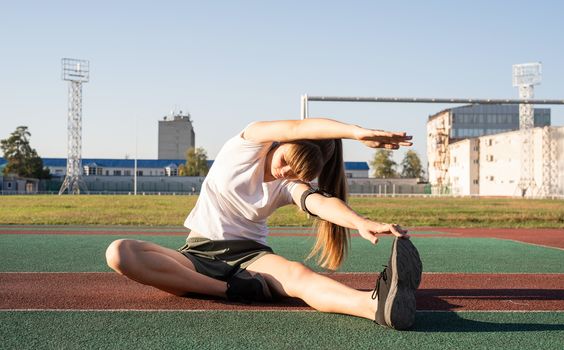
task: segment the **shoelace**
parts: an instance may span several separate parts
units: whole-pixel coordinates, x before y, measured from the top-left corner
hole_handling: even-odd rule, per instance
[[[384,268],[382,272],[380,274],[376,282],[376,284],[375,288],[372,293],[372,299],[375,300],[378,295],[379,286],[381,279],[384,279],[384,281],[387,281],[387,277],[386,270],[387,266],[385,265],[381,265],[385,267]]]

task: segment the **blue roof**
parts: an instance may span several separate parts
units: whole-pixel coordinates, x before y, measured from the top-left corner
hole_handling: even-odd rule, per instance
[[[134,168],[134,159],[100,159],[82,158],[82,165],[95,165],[99,167],[114,168]],[[137,159],[137,166],[140,168],[164,168],[172,164],[177,166],[185,163],[185,160],[169,160]],[[66,167],[66,158],[43,158],[44,167]]]
[[[368,166],[367,162],[345,162],[345,169],[348,170],[369,170],[369,166]]]
[[[82,164],[85,165],[96,164],[97,167],[116,168],[134,168],[134,159],[102,159],[82,158]],[[185,163],[185,160],[170,160],[138,159],[136,165],[140,168],[164,168],[173,164],[177,166]],[[42,158],[45,167],[66,167],[66,158]],[[345,170],[369,170],[368,164],[365,162],[345,162]],[[4,158],[0,157],[0,166],[8,162]],[[208,160],[207,163],[209,168],[213,164],[214,160]]]

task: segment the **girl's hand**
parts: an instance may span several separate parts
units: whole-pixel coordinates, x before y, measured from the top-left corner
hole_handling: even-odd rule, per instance
[[[397,237],[409,239],[407,238],[411,237],[407,234],[408,231],[404,229],[400,226],[396,224],[379,223],[368,220],[366,220],[357,228],[360,235],[374,244],[377,244],[378,240],[377,234],[392,234]]]
[[[367,146],[371,148],[376,148],[397,149],[401,146],[412,146],[412,142],[408,141],[411,140],[413,136],[409,136],[404,132],[391,132],[380,130],[367,129],[360,127],[358,127],[355,133],[355,139],[363,143]]]

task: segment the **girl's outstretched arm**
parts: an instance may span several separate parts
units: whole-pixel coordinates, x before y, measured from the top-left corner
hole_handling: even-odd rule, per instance
[[[376,234],[392,234],[398,237],[409,238],[408,231],[396,224],[381,223],[373,221],[358,214],[344,202],[338,198],[333,197],[329,198],[323,196],[315,193],[307,196],[305,203],[308,210],[322,219],[343,227],[357,230],[362,237],[370,241],[371,243],[376,244],[378,240]],[[299,184],[297,188],[293,191],[293,198],[295,203],[300,207],[301,195],[310,187],[304,184]]]
[[[368,129],[355,125],[343,123],[334,120],[322,118],[310,118],[303,120],[265,121],[254,123],[248,126],[243,135],[245,139],[257,142],[287,142],[306,139],[314,140],[321,139],[351,139],[361,141],[367,146],[373,148],[381,148],[396,149],[402,146],[411,146],[411,136],[407,136],[405,132],[390,132],[379,130]]]

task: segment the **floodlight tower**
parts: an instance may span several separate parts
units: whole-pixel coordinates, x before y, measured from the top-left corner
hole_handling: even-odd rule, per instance
[[[534,121],[534,112],[533,105],[528,103],[521,103],[519,106],[519,126],[521,133],[522,140],[521,147],[521,172],[518,187],[521,191],[521,195],[524,197],[528,189],[533,190],[536,186],[534,178],[534,139],[533,135]],[[533,63],[529,63],[513,65],[513,86],[519,88],[519,98],[522,100],[530,100],[534,98],[534,85],[540,85],[542,74],[540,61]]]
[[[89,61],[69,58],[62,58],[62,79],[69,82],[68,121],[68,150],[66,175],[60,190],[59,195],[68,190],[68,194],[80,194],[82,188],[86,192],[86,186],[81,177],[82,173],[82,162],[81,158],[82,142],[82,83],[89,82]]]

